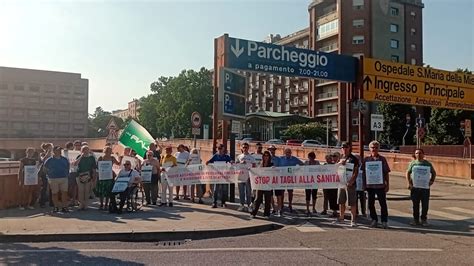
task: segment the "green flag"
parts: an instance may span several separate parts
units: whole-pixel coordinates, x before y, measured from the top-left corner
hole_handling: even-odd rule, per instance
[[[125,128],[120,136],[119,141],[122,145],[127,146],[136,151],[138,155],[139,155],[145,158],[146,152],[150,144],[155,142],[155,141],[148,131],[134,120],[131,120]]]

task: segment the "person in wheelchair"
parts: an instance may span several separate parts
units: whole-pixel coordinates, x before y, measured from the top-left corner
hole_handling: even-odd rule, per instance
[[[115,181],[111,196],[110,202],[110,206],[109,211],[112,213],[116,213],[121,214],[125,204],[132,196],[136,192],[139,187],[139,185],[142,181],[142,179],[139,172],[131,168],[131,162],[127,160],[124,164],[124,169],[120,170]],[[118,194],[120,199],[119,207],[117,208],[116,198]]]

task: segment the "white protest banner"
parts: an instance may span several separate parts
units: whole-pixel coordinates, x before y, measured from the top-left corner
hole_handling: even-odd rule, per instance
[[[356,191],[364,191],[363,188],[363,170],[361,169],[359,169],[358,175],[356,179]]]
[[[199,164],[195,165],[189,165],[185,168],[171,167],[167,173],[168,182],[174,186],[200,184],[222,184],[237,183],[240,179],[243,182],[248,179],[248,170],[239,165],[223,164],[214,164],[204,165]]]
[[[300,189],[337,188],[341,185],[341,181],[345,171],[344,166],[332,164],[328,165],[311,165],[287,167],[270,167],[254,168],[250,169],[250,177],[252,189],[261,190],[288,189]]]
[[[113,179],[112,162],[113,161],[99,161],[98,164],[98,170],[99,180],[109,180]]]
[[[151,165],[145,165],[147,166],[142,166],[141,177],[143,178],[143,182],[146,183],[151,183],[152,176],[152,172],[153,166]]]
[[[383,179],[382,162],[380,161],[371,161],[365,163],[366,179],[367,186],[368,185],[378,185],[383,184]]]
[[[348,182],[349,182],[352,177],[353,174],[354,164],[350,163],[346,163],[345,166],[345,174],[343,180],[341,180],[341,183],[345,184],[346,186]]]
[[[431,168],[428,166],[414,166],[412,169],[412,173],[413,187],[418,188],[429,189],[429,184],[431,177]]]
[[[122,192],[126,190],[128,186],[128,182],[115,182],[112,190],[112,193],[118,193]]]
[[[77,166],[74,166],[74,163],[78,157],[79,157],[81,153],[80,151],[70,150],[63,150],[63,156],[67,158],[69,160],[70,166],[70,172],[77,172]]]
[[[35,165],[27,165],[29,166],[24,166],[24,185],[38,185],[38,167]]]

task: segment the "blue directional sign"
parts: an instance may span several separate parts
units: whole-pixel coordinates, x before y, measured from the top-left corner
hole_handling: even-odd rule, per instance
[[[220,116],[224,119],[240,120],[245,119],[246,109],[246,93],[247,83],[246,76],[222,67],[220,74],[219,96],[220,113],[219,111]]]
[[[229,37],[227,41],[226,53],[227,55],[227,63],[226,67],[249,71],[264,72],[287,76],[294,76],[334,80],[345,82],[355,82],[357,61],[355,57],[311,50],[271,44]]]

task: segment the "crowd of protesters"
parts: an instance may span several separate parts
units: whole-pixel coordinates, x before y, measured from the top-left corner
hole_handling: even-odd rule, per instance
[[[390,186],[389,173],[390,169],[386,160],[379,152],[380,144],[376,141],[369,142],[369,155],[362,160],[351,153],[351,144],[343,141],[340,152],[327,153],[324,162],[318,161],[314,152],[309,152],[305,161],[292,155],[292,148],[284,147],[283,156],[276,156],[276,148],[273,144],[264,151],[260,143],[255,144],[255,151],[251,152],[249,143],[241,143],[241,153],[232,161],[223,144],[217,145],[217,151],[208,161],[203,161],[197,149],[190,149],[181,143],[174,154],[171,146],[162,147],[157,143],[151,143],[143,161],[130,147],[125,147],[123,155],[113,154],[113,146],[107,145],[103,150],[103,155],[96,158],[86,142],[74,141],[66,144],[64,149],[51,143],[41,144],[41,151],[38,155],[33,148],[26,148],[26,157],[20,160],[19,183],[21,188],[19,210],[33,209],[38,201],[40,208],[45,208],[48,202],[54,213],[67,213],[73,208],[85,211],[90,205],[89,199],[99,198],[99,209],[121,214],[128,194],[133,187],[142,186],[147,206],[158,205],[162,207],[173,207],[173,202],[179,200],[187,200],[201,204],[206,193],[212,198],[211,208],[217,208],[219,200],[221,208],[227,205],[230,184],[212,184],[208,192],[206,184],[173,187],[167,180],[166,169],[178,166],[185,167],[191,164],[212,164],[217,162],[243,164],[248,168],[330,164],[354,164],[352,173],[347,180],[346,186],[335,189],[323,189],[323,207],[319,214],[316,208],[318,189],[305,189],[306,216],[327,215],[335,218],[334,223],[344,223],[346,204],[350,209],[350,226],[357,226],[356,217],[361,214],[366,216],[366,194],[368,198],[368,207],[372,227],[379,227],[379,221],[375,206],[375,198],[379,203],[381,211],[380,221],[383,228],[388,228],[388,209],[386,196]],[[410,164],[406,174],[407,183],[410,190],[413,203],[413,218],[412,225],[428,225],[427,218],[430,188],[436,177],[436,173],[431,163],[424,159],[423,149],[415,149],[414,159]],[[294,190],[253,191],[249,180],[238,184],[240,211],[249,212],[252,217],[256,216],[263,202],[263,216],[267,218],[271,216],[281,217],[286,212],[295,212],[293,204]],[[370,162],[381,162],[381,184],[368,184],[366,178],[366,164]],[[98,180],[98,164],[102,161],[108,161],[121,168],[117,173],[113,171],[113,178],[108,180]],[[413,183],[414,167],[426,167],[430,175],[429,187],[418,187]],[[27,185],[24,181],[24,166],[34,166],[38,167],[38,182],[34,185]],[[126,189],[120,192],[113,192],[114,182],[121,178],[127,178],[129,183]],[[151,181],[144,183],[140,174],[146,167],[151,173]],[[68,153],[72,151],[78,154],[72,161]],[[362,189],[355,189],[359,178],[362,185]],[[421,217],[419,208],[420,202],[422,206]],[[287,207],[284,206],[287,193]],[[116,204],[119,197],[120,203]]]

